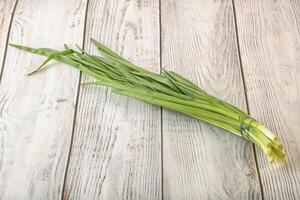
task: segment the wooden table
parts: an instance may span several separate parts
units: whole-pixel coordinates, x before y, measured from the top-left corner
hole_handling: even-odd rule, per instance
[[[300,1],[276,0],[219,0],[215,1],[201,0],[0,0],[0,180],[0,199],[134,199],[138,200],[171,199],[300,199],[300,9]],[[242,108],[280,135],[284,143],[288,157],[286,163],[282,165],[268,163],[262,151],[243,139],[218,128],[177,113],[112,93],[110,89],[102,87],[87,87],[79,84],[92,79],[65,65],[54,63],[41,73],[29,77],[25,75],[28,70],[39,65],[44,58],[11,48],[8,43],[62,49],[64,43],[81,45],[88,52],[97,53],[90,41],[90,37],[95,38],[135,63],[155,72],[159,72],[164,68],[175,71],[194,81],[211,93]]]

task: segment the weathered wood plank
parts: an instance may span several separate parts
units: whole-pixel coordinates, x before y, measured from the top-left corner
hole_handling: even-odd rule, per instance
[[[299,121],[300,117],[300,83],[299,79],[300,75],[300,1],[266,0],[267,1],[252,0],[247,1],[239,0],[235,0],[235,4],[241,53],[242,65],[244,70],[250,111],[251,115],[262,121],[276,133],[279,133],[285,145],[288,157],[286,163],[282,165],[269,164],[261,151],[257,149],[259,166],[265,199],[300,199],[300,139],[299,135],[300,125]]]
[[[37,66],[44,59],[12,48],[8,48],[0,89],[0,199],[57,199],[61,197],[64,176],[70,142],[76,95],[79,76],[79,72],[61,64],[54,64],[57,66],[46,69],[43,73],[29,77],[25,75],[29,67]],[[80,1],[74,0],[19,0],[12,25],[10,35],[9,42],[38,47],[44,46],[63,49],[63,42],[82,44],[83,35],[85,6],[85,0]]]
[[[161,199],[161,139],[160,108],[118,95],[112,94],[109,89],[98,87],[88,87],[80,87],[79,104],[76,120],[74,137],[66,180],[64,198],[69,199],[157,199]],[[132,61],[153,71],[160,72],[159,53],[159,0],[148,0],[144,1],[134,0],[90,0],[87,13],[86,40],[86,51],[96,53],[95,49],[88,39],[92,37],[104,43]],[[91,79],[83,75],[82,83]]]
[[[1,74],[3,63],[6,47],[7,39],[11,22],[12,18],[16,3],[16,0],[0,0],[0,74]]]
[[[260,199],[261,197],[258,178],[252,145],[245,140],[220,129],[174,112],[163,110],[163,175],[164,195],[165,199]],[[177,1],[167,0],[162,2],[161,8],[162,22],[162,65],[181,74],[197,83],[213,94],[234,104],[246,110],[245,99],[238,55],[232,2],[228,0],[210,1],[186,0]]]

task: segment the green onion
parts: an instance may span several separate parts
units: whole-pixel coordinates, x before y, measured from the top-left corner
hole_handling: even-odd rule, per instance
[[[163,107],[180,112],[224,129],[248,140],[260,147],[266,155],[270,162],[279,162],[285,160],[285,152],[280,139],[264,126],[256,120],[252,118],[246,113],[234,106],[209,94],[190,81],[176,73],[171,71],[163,71],[161,75],[146,70],[126,60],[95,40],[91,39],[101,54],[101,56],[91,55],[79,48],[75,50],[65,45],[65,50],[59,51],[47,48],[34,48],[11,44],[10,45],[16,48],[47,57],[47,59],[37,68],[27,75],[33,74],[43,69],[46,64],[53,59],[63,62],[73,67],[94,78],[96,82],[87,83],[84,85],[104,85],[112,88],[113,92],[141,100],[145,102]]]

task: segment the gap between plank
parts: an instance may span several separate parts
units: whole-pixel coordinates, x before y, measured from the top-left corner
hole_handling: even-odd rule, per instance
[[[76,97],[75,102],[75,107],[73,120],[71,134],[70,145],[69,145],[67,161],[64,174],[63,181],[63,186],[61,195],[61,199],[64,199],[65,187],[66,180],[67,176],[68,169],[69,167],[71,150],[72,150],[74,136],[76,119],[79,100],[80,89],[82,73],[80,70],[79,75],[77,89]],[[87,21],[87,17],[89,2],[89,0],[87,0],[86,3],[85,13],[84,18],[83,37],[82,45],[82,49],[86,48],[85,47],[85,40]]]
[[[6,59],[7,52],[9,39],[10,38],[10,34],[12,23],[14,18],[15,12],[18,2],[18,0],[16,0],[16,1],[13,8],[12,14],[10,20],[7,34],[5,47],[3,57],[2,64],[0,70],[0,84],[1,82],[3,73]]]
[[[161,136],[161,172],[161,199],[163,200],[164,198],[164,191],[163,166],[163,130],[163,108],[161,105],[160,110],[160,124],[161,128],[160,132]],[[158,8],[159,14],[159,56],[160,73],[161,75],[163,70],[162,61],[162,25],[161,8],[161,0],[158,0],[159,6],[159,10]]]
[[[250,115],[250,112],[248,100],[247,87],[246,85],[244,72],[241,55],[240,50],[239,34],[238,33],[237,21],[236,10],[234,0],[232,0],[233,12],[234,22],[235,28],[235,32],[237,44],[238,55],[239,63],[241,71],[242,80],[244,91],[245,100],[246,104],[246,109],[248,114]],[[262,200],[264,200],[264,195],[263,188],[261,180],[261,177],[258,165],[256,150],[254,149],[256,149],[254,144],[252,144],[252,149],[255,161],[255,163],[258,175],[258,178],[260,190]]]

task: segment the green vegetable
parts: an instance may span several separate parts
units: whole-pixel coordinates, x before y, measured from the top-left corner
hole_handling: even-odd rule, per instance
[[[102,85],[111,87],[115,93],[127,96],[183,113],[222,128],[248,140],[260,147],[266,155],[270,162],[275,162],[284,161],[285,157],[283,146],[278,137],[271,132],[267,128],[244,112],[236,107],[209,94],[190,81],[171,71],[163,71],[161,75],[146,70],[126,60],[95,40],[91,39],[101,54],[101,56],[91,55],[78,48],[79,50],[70,49],[66,44],[64,52],[46,48],[39,48],[37,49],[18,45],[10,44],[13,47],[36,54],[48,57],[44,63],[28,74],[30,75],[40,71],[50,60],[55,59],[72,66],[97,80],[91,83],[86,83],[86,85]]]

